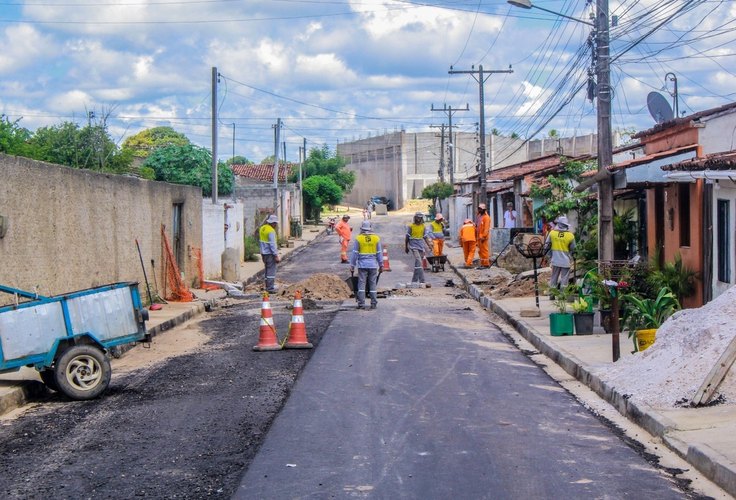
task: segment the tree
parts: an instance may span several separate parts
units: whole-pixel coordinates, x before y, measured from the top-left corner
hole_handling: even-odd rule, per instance
[[[156,175],[156,180],[201,187],[204,196],[211,196],[212,192],[212,156],[209,150],[192,144],[184,145],[171,145],[158,148],[153,151],[144,162],[144,166],[152,168]],[[231,194],[234,178],[231,168],[223,163],[218,163],[218,194]]]
[[[331,177],[324,175],[315,175],[308,178],[303,181],[303,192],[306,216],[315,220],[319,220],[322,206],[328,204],[337,204],[342,200],[343,192]]]
[[[226,161],[226,165],[230,166],[236,164],[240,165],[242,164],[247,165],[251,165],[254,163],[246,158],[247,157],[237,155],[231,158],[230,158]]]
[[[31,132],[24,128],[19,126],[20,119],[11,122],[5,114],[0,115],[0,152],[12,155],[21,156],[26,156],[28,149],[28,142],[32,136]]]
[[[321,148],[312,148],[303,166],[303,179],[307,179],[313,176],[326,176],[332,179],[335,184],[340,187],[342,193],[351,191],[355,181],[355,173],[350,171],[346,170],[346,160],[343,158],[331,153],[327,145],[325,145]],[[298,172],[293,172],[289,179],[290,182],[298,182]],[[339,203],[340,199],[334,203]]]
[[[453,185],[445,182],[439,182],[426,186],[422,191],[421,198],[426,199],[432,199],[432,205],[430,205],[430,213],[434,215],[438,201],[450,197],[454,192]]]
[[[137,158],[147,158],[155,149],[166,146],[173,145],[183,146],[192,143],[184,134],[177,132],[171,127],[162,126],[146,129],[125,139],[123,143],[122,148],[126,150],[130,150],[133,156]]]
[[[67,121],[55,126],[43,127],[37,130],[28,143],[28,157],[35,159],[73,167],[107,172],[120,173],[127,172],[132,162],[132,155],[128,152],[121,151],[109,135],[106,122],[108,115],[103,115],[103,117],[82,127],[75,123]]]

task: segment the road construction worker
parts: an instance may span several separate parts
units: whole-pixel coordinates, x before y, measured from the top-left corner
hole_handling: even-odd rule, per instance
[[[413,222],[407,228],[405,239],[405,251],[407,254],[411,251],[414,257],[414,269],[412,277],[412,283],[425,283],[424,270],[424,263],[426,256],[426,249],[430,246],[429,237],[429,231],[424,222],[424,214],[421,212],[416,212],[413,218]]]
[[[433,256],[439,256],[443,255],[444,239],[445,238],[444,231],[444,218],[441,213],[437,213],[434,220],[430,225],[431,232],[429,236],[433,245]]]
[[[465,264],[465,268],[469,268],[472,267],[476,245],[476,228],[471,219],[466,219],[460,229],[458,238],[463,249]]]
[[[356,236],[352,252],[350,258],[350,270],[352,275],[357,266],[358,272],[358,282],[356,295],[358,303],[357,309],[365,309],[366,289],[367,284],[370,296],[370,309],[376,309],[377,305],[377,284],[378,276],[382,271],[382,266],[383,258],[380,237],[373,232],[371,221],[363,221],[360,227],[360,233]]]
[[[491,224],[490,217],[487,212],[485,204],[481,203],[478,207],[478,215],[476,221],[476,241],[481,268],[486,268],[490,267],[490,226]]]
[[[278,254],[278,249],[276,227],[278,223],[278,217],[272,213],[261,226],[259,232],[260,253],[265,268],[264,272],[265,288],[267,292],[272,293],[276,292],[275,281],[277,268],[277,264],[281,260]]]
[[[550,251],[550,265],[552,270],[549,284],[550,288],[563,288],[568,285],[570,268],[572,264],[571,252],[575,250],[575,236],[569,229],[568,219],[564,216],[560,216],[557,220],[555,228],[549,232],[546,238],[545,244],[549,245]]]
[[[348,264],[349,262],[347,254],[351,237],[352,230],[348,222],[351,217],[345,213],[337,224],[335,230],[338,234],[341,247],[340,258],[341,263]]]

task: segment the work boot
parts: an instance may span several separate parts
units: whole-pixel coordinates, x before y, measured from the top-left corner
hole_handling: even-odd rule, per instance
[[[377,308],[377,304],[371,304],[370,309],[374,310],[375,309]]]

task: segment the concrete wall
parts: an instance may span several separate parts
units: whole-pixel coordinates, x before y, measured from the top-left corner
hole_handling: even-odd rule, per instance
[[[736,130],[736,112],[729,110],[727,114],[716,115],[709,117],[704,117],[700,122],[705,123],[705,127],[699,129],[698,143],[702,145],[704,154],[732,151],[736,148],[736,139],[734,135]]]
[[[272,184],[256,183],[236,176],[233,195],[233,199],[243,205],[243,212],[242,219],[245,235],[255,235],[258,228],[268,214],[273,213],[274,197],[274,189]],[[290,221],[292,217],[301,217],[301,200],[297,186],[288,183],[286,186],[280,185],[279,192],[279,207],[278,214],[280,222],[279,227],[280,234],[290,237]]]
[[[197,277],[197,262],[193,254],[202,242],[202,200],[200,188],[144,180],[136,178],[75,169],[0,154],[0,214],[8,220],[9,228],[0,241],[0,283],[25,290],[37,289],[40,294],[52,295],[120,281],[139,281],[145,298],[144,276],[134,240],[139,241],[149,281],[154,286],[151,259],[155,261],[158,285],[162,287],[163,258],[161,228],[164,224],[171,245],[175,245],[172,228],[175,204],[181,205],[181,226],[180,253],[185,282],[190,286]]]
[[[211,198],[203,200],[202,222],[203,244],[203,271],[205,279],[222,279],[222,255],[226,248],[231,248],[236,250],[239,257],[239,263],[244,261],[244,204],[229,200],[218,199],[218,204],[213,204]]]

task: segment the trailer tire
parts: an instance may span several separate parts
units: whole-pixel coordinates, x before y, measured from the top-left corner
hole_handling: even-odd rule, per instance
[[[76,345],[70,347],[63,352],[56,362],[55,371],[55,379],[60,391],[71,399],[78,400],[87,400],[96,398],[106,390],[109,384],[111,376],[111,368],[110,363],[106,356],[98,347],[91,345]]]
[[[56,381],[55,374],[55,370],[51,369],[44,369],[39,372],[40,377],[47,388],[53,391],[58,392],[60,391],[59,387]]]

